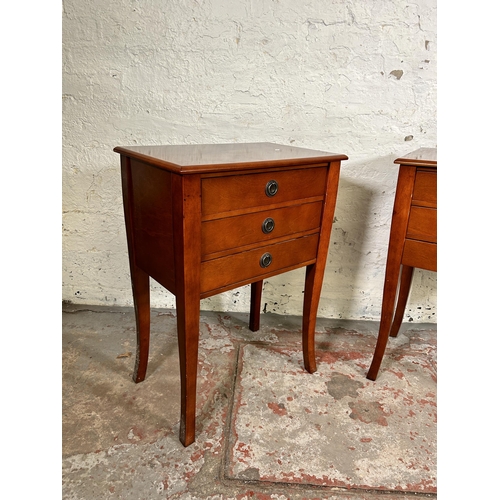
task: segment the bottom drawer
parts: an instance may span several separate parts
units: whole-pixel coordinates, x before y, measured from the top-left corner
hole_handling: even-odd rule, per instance
[[[437,271],[437,244],[409,239],[406,239],[404,245],[402,260],[401,264],[413,267],[415,267],[431,271]]]
[[[239,253],[224,257],[203,262],[201,266],[201,294],[205,295],[210,291],[224,288],[229,289],[230,285],[240,286],[260,277],[266,277],[309,264],[314,262],[316,258],[319,234],[312,235],[258,248],[254,250]]]

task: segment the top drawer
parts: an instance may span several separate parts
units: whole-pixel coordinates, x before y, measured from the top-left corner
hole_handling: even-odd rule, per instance
[[[434,208],[437,208],[437,170],[433,170],[417,169],[412,200],[412,205]]]
[[[207,178],[202,179],[202,215],[205,219],[212,218],[217,214],[223,214],[234,211],[242,212],[251,208],[283,204],[308,198],[323,198],[326,185],[327,169],[326,165],[317,167],[259,173]]]

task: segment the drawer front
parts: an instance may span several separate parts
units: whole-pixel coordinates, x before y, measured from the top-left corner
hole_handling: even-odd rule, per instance
[[[224,257],[203,262],[201,266],[201,291],[202,295],[214,290],[234,285],[239,286],[262,276],[268,276],[314,262],[316,258],[319,234],[312,235],[271,245],[267,245],[253,250],[242,252]]]
[[[300,233],[319,229],[320,225],[322,209],[322,201],[270,210],[220,219],[206,221],[202,223],[202,260],[206,260],[209,255],[229,251],[235,248],[261,244],[277,238],[282,238]]]
[[[407,239],[404,244],[404,248],[402,257],[401,264],[413,267],[417,267],[423,269],[431,271],[437,271],[437,244]]]
[[[416,174],[412,200],[412,205],[416,205],[421,206],[435,208],[437,207],[437,171],[421,170],[417,170]]]
[[[411,206],[406,237],[413,239],[435,243],[437,242],[437,209],[414,206]]]
[[[323,197],[326,185],[327,166],[252,174],[208,178],[202,179],[202,215],[205,219],[216,214],[221,214],[233,211],[242,211],[257,207],[266,207],[313,197]]]

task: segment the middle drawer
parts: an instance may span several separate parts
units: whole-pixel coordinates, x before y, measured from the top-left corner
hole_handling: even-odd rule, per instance
[[[226,252],[236,248],[243,247],[250,248],[254,245],[258,245],[272,240],[302,233],[313,230],[317,230],[320,226],[322,207],[322,202],[318,201],[284,208],[269,210],[226,218],[206,221],[202,223],[202,261],[221,256]]]
[[[410,212],[406,237],[411,239],[424,241],[432,243],[437,243],[437,209],[414,206],[412,206]]]

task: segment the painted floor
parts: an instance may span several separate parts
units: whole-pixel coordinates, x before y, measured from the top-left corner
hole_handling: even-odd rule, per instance
[[[152,310],[150,358],[146,380],[138,385],[132,382],[135,348],[135,322],[133,309],[63,306],[63,500],[118,499],[328,499],[335,500],[437,498],[436,428],[437,424],[436,375],[436,325],[404,324],[397,339],[391,339],[377,381],[365,379],[376,341],[378,323],[318,319],[316,340],[318,371],[312,375],[303,369],[301,349],[301,318],[262,314],[260,332],[251,332],[247,327],[248,314],[202,312],[200,319],[200,343],[197,398],[197,435],[195,443],[185,449],[178,440],[180,403],[179,376],[175,310]]]

